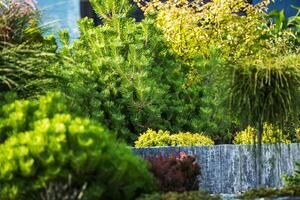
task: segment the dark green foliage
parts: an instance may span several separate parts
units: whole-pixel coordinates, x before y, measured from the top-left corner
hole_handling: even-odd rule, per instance
[[[154,20],[148,18],[139,23],[127,16],[131,7],[127,1],[122,1],[121,8],[110,6],[114,4],[119,5],[119,1],[104,0],[106,1],[91,1],[98,13],[103,19],[104,25],[94,27],[92,20],[84,19],[79,22],[81,37],[71,45],[65,45],[61,52],[65,56],[69,56],[71,60],[66,65],[65,76],[69,77],[70,83],[66,93],[73,98],[73,109],[81,113],[85,113],[97,120],[101,121],[117,133],[118,138],[131,142],[135,140],[139,134],[145,131],[149,128],[167,130],[174,132],[186,131],[199,132],[203,129],[209,133],[211,125],[202,122],[207,119],[214,121],[214,113],[205,111],[205,105],[201,99],[205,94],[202,80],[196,80],[194,85],[185,87],[188,81],[189,67],[183,63],[170,49],[166,43],[161,33],[154,24]],[[62,43],[68,44],[68,38],[65,33],[61,33]],[[203,62],[202,66],[208,64]]]
[[[165,155],[157,154],[159,155],[144,157],[149,162],[150,166],[149,170],[155,177],[160,190],[160,191],[165,192],[175,191],[176,192],[180,192],[196,190],[198,189],[198,177],[200,174],[200,167],[193,156],[189,156],[181,151],[179,154]]]
[[[291,187],[285,187],[281,189],[274,189],[270,188],[266,189],[267,188],[259,189],[254,189],[247,192],[243,194],[239,197],[239,199],[250,200],[261,198],[269,198],[288,197],[300,197],[300,187],[298,186],[295,186]]]
[[[102,126],[87,119],[73,117],[67,113],[63,101],[59,101],[60,97],[59,94],[49,94],[48,96],[42,97],[35,101],[17,101],[11,104],[4,106],[0,121],[0,134],[5,137],[1,139],[0,148],[0,199],[13,200],[41,199],[41,196],[45,197],[49,191],[54,190],[57,194],[56,199],[60,196],[73,195],[73,199],[85,199],[89,200],[102,199],[133,199],[141,194],[153,191],[154,186],[154,182],[150,174],[147,169],[147,164],[136,156],[132,155],[131,150],[126,145],[117,143],[114,137]],[[53,185],[69,186],[68,194],[62,194],[66,191],[53,188]]]
[[[220,200],[220,197],[216,196],[213,196],[209,195],[209,193],[201,191],[194,191],[192,192],[177,193],[173,192],[165,193],[161,194],[157,193],[149,195],[145,195],[137,199],[138,200]]]

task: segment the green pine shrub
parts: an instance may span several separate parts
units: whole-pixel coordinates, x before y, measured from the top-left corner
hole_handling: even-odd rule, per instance
[[[160,130],[157,132],[149,128],[146,132],[140,135],[137,141],[135,141],[135,147],[141,148],[141,147],[162,146],[195,146],[210,145],[214,145],[214,141],[207,136],[201,133],[197,133],[193,134],[188,132],[187,133],[183,133],[181,132],[177,134],[172,134],[171,135],[169,131],[164,131]]]
[[[204,96],[208,90],[204,90],[205,81],[200,79],[196,80],[197,84],[188,85],[190,67],[179,58],[167,44],[160,29],[156,27],[153,19],[149,17],[139,23],[128,16],[132,7],[128,1],[107,0],[101,1],[91,1],[97,13],[103,20],[103,25],[95,27],[93,21],[89,19],[83,19],[79,21],[80,37],[73,44],[69,44],[68,35],[64,32],[59,33],[64,45],[60,52],[64,56],[70,58],[65,62],[63,76],[69,80],[68,87],[64,88],[64,92],[74,100],[71,104],[73,110],[79,113],[85,113],[92,118],[102,122],[110,129],[117,133],[117,137],[130,143],[136,140],[139,133],[146,131],[148,128],[169,130],[173,132],[188,131],[195,132],[208,131],[217,127],[214,120],[215,113],[208,109],[209,103],[205,104]],[[214,61],[199,59],[199,65],[209,67]],[[203,123],[208,121],[203,119],[209,119],[210,123]]]
[[[201,191],[192,191],[190,192],[177,193],[175,192],[161,193],[157,193],[146,195],[143,196],[138,198],[137,200],[220,200],[220,197],[218,196],[211,196],[209,193]]]
[[[74,199],[126,199],[131,200],[143,193],[152,192],[155,186],[154,180],[148,171],[147,163],[131,153],[131,150],[126,145],[118,143],[109,131],[102,126],[88,119],[82,118],[74,117],[67,113],[65,104],[59,100],[59,94],[50,94],[37,100],[28,101],[28,100],[17,101],[3,107],[0,122],[0,133],[2,137],[0,144],[0,199],[14,200],[31,199],[40,199],[43,197],[55,196],[57,200],[62,196],[72,197]],[[53,185],[67,186],[68,190],[57,188]]]
[[[273,124],[264,123],[263,128],[262,139],[262,143],[265,144],[283,143],[287,144],[292,142],[288,139],[289,136],[284,134],[282,130],[272,125]],[[244,131],[238,132],[234,138],[233,143],[234,144],[253,144],[257,143],[257,130],[250,126],[248,126]]]

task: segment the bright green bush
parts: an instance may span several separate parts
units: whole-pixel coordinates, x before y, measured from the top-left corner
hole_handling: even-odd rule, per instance
[[[109,128],[117,133],[117,137],[132,143],[137,138],[139,133],[146,131],[148,128],[169,130],[173,132],[188,131],[195,132],[208,131],[218,128],[216,124],[214,110],[210,109],[210,105],[204,97],[214,98],[214,96],[206,95],[209,90],[204,88],[208,80],[194,80],[198,83],[187,87],[189,68],[168,46],[161,32],[155,25],[154,20],[150,17],[139,23],[128,16],[132,7],[128,1],[107,0],[101,1],[91,1],[96,11],[103,19],[103,25],[95,27],[91,19],[83,19],[79,22],[80,36],[72,45],[68,45],[68,34],[61,32],[62,43],[66,45],[60,50],[61,54],[70,58],[65,64],[64,77],[68,77],[69,82],[65,92],[73,99],[73,109],[80,113],[85,113],[95,119],[104,123]],[[209,68],[213,61],[199,59],[199,66]],[[219,116],[220,121],[225,121]]]
[[[45,96],[41,96],[38,101],[34,100],[18,100],[6,105],[2,106],[0,109],[0,143],[3,143],[7,138],[11,136],[19,133],[28,131],[33,129],[35,122],[42,119],[49,118],[51,119],[55,114],[63,113],[67,113],[67,108],[64,101],[63,97],[58,93],[50,93]]]
[[[139,198],[136,200],[218,200],[221,198],[217,196],[212,196],[207,193],[207,192],[198,191],[194,191],[192,192],[177,193],[173,192],[165,193],[161,194],[157,193],[149,195],[146,195]]]
[[[193,134],[188,132],[186,133],[170,134],[170,132],[160,130],[157,132],[149,128],[146,132],[140,135],[137,141],[135,141],[135,147],[141,147],[162,146],[196,146],[209,145],[213,145],[214,141],[208,137],[202,134],[198,133]]]
[[[0,199],[12,200],[39,199],[50,191],[51,195],[60,190],[51,192],[52,185],[68,185],[71,176],[72,182],[69,188],[70,195],[80,191],[74,199],[126,199],[131,200],[143,193],[151,192],[154,188],[154,182],[152,177],[148,171],[146,162],[137,157],[132,154],[130,149],[126,145],[117,143],[114,137],[102,126],[87,119],[73,117],[66,113],[64,103],[58,102],[59,94],[49,94],[49,96],[43,97],[36,101],[17,101],[11,104],[4,106],[0,120],[1,127],[0,132],[3,137],[0,143]]]
[[[267,144],[279,143],[283,143],[287,144],[292,142],[288,139],[288,135],[285,135],[282,131],[281,129],[275,127],[271,124],[264,123],[263,128],[262,139],[262,143]],[[234,144],[253,144],[257,143],[257,130],[250,126],[248,126],[245,130],[237,133],[233,141]]]

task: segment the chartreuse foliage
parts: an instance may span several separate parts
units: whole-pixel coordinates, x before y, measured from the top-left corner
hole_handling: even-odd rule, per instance
[[[276,127],[271,124],[264,123],[263,128],[262,139],[262,143],[266,144],[283,143],[287,144],[292,142],[288,139],[288,135],[285,135],[282,131],[282,130]],[[248,126],[245,130],[237,133],[233,141],[234,144],[253,144],[257,143],[257,130],[254,128],[250,126]]]
[[[117,143],[114,137],[104,128],[100,125],[84,118],[73,117],[66,112],[64,104],[58,100],[59,94],[49,94],[48,96],[42,97],[35,101],[17,101],[3,107],[0,122],[0,133],[2,137],[0,145],[0,198],[9,200],[38,199],[45,194],[45,190],[52,184],[65,184],[69,183],[69,177],[72,176],[72,186],[69,191],[83,190],[74,199],[133,199],[138,196],[142,192],[149,192],[153,190],[153,180],[148,171],[146,163],[139,158],[133,155],[128,147],[122,144]]]
[[[196,146],[209,145],[213,145],[214,141],[207,136],[203,134],[199,133],[195,133],[193,134],[189,132],[183,133],[181,132],[177,134],[172,134],[171,135],[169,131],[164,131],[160,130],[157,132],[149,128],[146,132],[140,135],[137,141],[135,141],[135,147],[141,147],[162,146]]]
[[[74,109],[81,113],[86,113],[93,118],[102,122],[117,133],[118,138],[131,142],[137,138],[138,134],[145,131],[149,128],[169,130],[173,132],[187,131],[198,132],[215,128],[214,119],[214,112],[205,108],[209,105],[202,97],[206,94],[201,78],[194,81],[200,84],[195,84],[188,87],[184,87],[188,81],[189,67],[181,61],[167,45],[162,33],[155,25],[153,19],[148,18],[139,23],[128,16],[132,7],[128,1],[106,0],[101,1],[93,0],[92,3],[97,13],[103,19],[103,25],[95,27],[93,22],[88,19],[83,19],[79,22],[80,36],[72,45],[68,45],[68,37],[66,33],[61,33],[62,42],[66,45],[61,49],[61,54],[70,58],[69,62],[65,64],[66,70],[64,75],[70,80],[65,92],[72,97]],[[209,67],[211,62],[202,60],[200,65]],[[210,119],[210,123],[206,123],[205,119]]]
[[[41,96],[38,101],[26,100],[18,100],[11,103],[3,106],[0,110],[0,143],[3,143],[9,137],[16,134],[30,130],[34,127],[34,122],[41,119],[48,118],[53,118],[54,114],[67,113],[67,108],[65,104],[64,100],[59,93],[50,93],[46,96]]]
[[[202,0],[191,1],[185,0],[178,1],[174,0],[160,1],[162,0],[152,0],[148,1],[142,0],[135,0],[142,9],[149,15],[156,14],[156,21],[158,25],[162,30],[166,39],[177,53],[187,61],[192,61],[199,56],[211,57],[211,47],[213,46],[220,49],[220,53],[223,59],[233,61],[248,55],[254,53],[265,44],[262,38],[267,31],[262,25],[267,23],[267,20],[262,17],[263,10],[265,7],[265,1],[256,5],[255,7],[243,0],[213,0],[206,3]]]
[[[268,54],[262,53],[252,58],[254,59],[244,59],[242,63],[238,64],[233,67],[233,75],[231,88],[232,100],[232,106],[245,122],[251,123],[255,125],[256,122],[262,122],[264,121],[274,123],[281,123],[290,119],[293,115],[297,114],[299,107],[299,102],[300,68],[300,57],[298,53],[292,53],[281,55],[275,52],[271,58],[272,52]],[[248,113],[246,116],[244,112]]]
[[[209,57],[213,55],[211,49],[212,46],[219,50],[219,54],[223,63],[223,77],[226,78],[223,84],[228,84],[230,96],[231,108],[235,115],[239,116],[240,121],[256,125],[265,121],[270,122],[277,123],[285,121],[293,114],[297,113],[298,98],[299,92],[299,56],[299,48],[296,44],[297,39],[293,30],[289,28],[280,30],[280,34],[277,30],[278,25],[273,23],[267,16],[266,9],[269,1],[267,0],[255,5],[250,4],[243,0],[213,0],[206,3],[201,0],[191,2],[187,0],[180,1],[172,0],[165,1],[155,0],[148,1],[136,0],[146,13],[150,15],[154,13],[156,17],[156,23],[163,31],[165,38],[176,53],[184,59],[189,65],[194,66],[197,62],[197,57]]]

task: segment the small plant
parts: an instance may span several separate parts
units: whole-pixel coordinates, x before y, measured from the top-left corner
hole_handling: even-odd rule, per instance
[[[160,191],[167,192],[172,191],[181,192],[185,191],[198,190],[198,177],[200,174],[200,168],[196,161],[196,160],[193,156],[189,156],[182,152],[178,154],[166,155],[157,154],[159,155],[144,157],[149,162],[150,166],[150,172],[153,174],[157,181]]]
[[[3,46],[3,42],[11,43],[16,44],[21,44],[29,39],[29,34],[34,34],[40,33],[40,29],[37,26],[38,11],[36,10],[36,6],[34,1],[30,0],[24,1],[25,0],[20,1],[10,0],[3,0],[0,4],[0,40]],[[39,39],[44,38],[39,34]]]
[[[55,73],[58,68],[55,64],[59,62],[59,58],[55,52],[57,47],[54,36],[43,37],[43,30],[39,25],[39,16],[34,1],[29,0],[25,1],[19,1],[5,0],[0,2],[0,99],[3,97],[5,92],[16,92],[21,97],[28,97],[42,93],[58,85],[58,75]]]
[[[288,135],[285,135],[282,131],[282,130],[273,126],[272,124],[264,123],[263,127],[262,142],[262,143],[266,144],[283,143],[287,144],[292,142],[288,139]],[[250,126],[248,126],[245,130],[237,133],[233,141],[234,144],[253,144],[257,143],[257,130]]]
[[[149,128],[146,132],[140,135],[137,141],[135,141],[135,147],[141,147],[162,146],[197,146],[210,145],[214,145],[214,141],[212,140],[208,137],[202,134],[198,133],[193,134],[188,132],[186,133],[170,134],[170,132],[160,130],[157,132]]]

